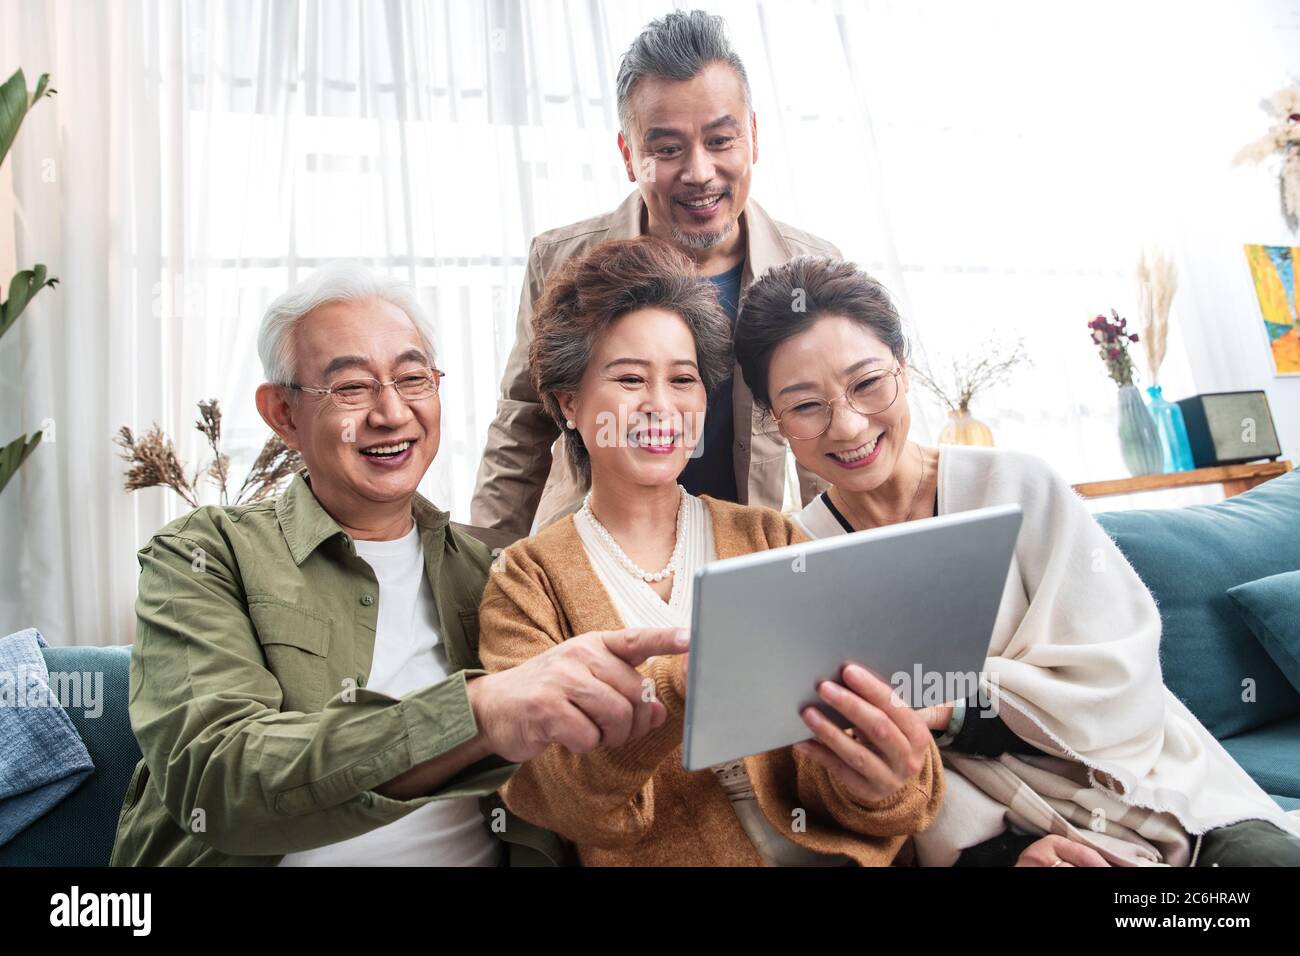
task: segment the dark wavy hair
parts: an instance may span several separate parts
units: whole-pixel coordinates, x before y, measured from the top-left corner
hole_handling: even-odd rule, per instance
[[[884,286],[850,262],[821,257],[803,256],[771,269],[748,287],[742,298],[736,323],[734,349],[745,382],[762,410],[771,412],[768,375],[771,356],[781,343],[805,331],[822,316],[842,315],[872,330],[898,361],[906,362],[908,347],[899,313]]]
[[[567,428],[555,393],[577,391],[599,336],[620,317],[641,308],[658,308],[680,316],[694,336],[699,374],[707,392],[726,379],[732,368],[730,321],[721,307],[714,284],[700,277],[692,260],[666,241],[651,236],[634,239],[606,241],[583,256],[570,259],[549,278],[533,318],[533,336],[528,355],[533,385],[543,404],[564,434],[567,453],[583,477],[590,478],[590,455],[577,431]]]

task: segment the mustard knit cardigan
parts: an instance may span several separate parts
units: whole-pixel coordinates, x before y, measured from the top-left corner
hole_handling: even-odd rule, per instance
[[[555,744],[521,767],[500,791],[509,809],[525,820],[554,831],[574,844],[583,865],[678,866],[682,865],[753,866],[763,865],[713,771],[688,772],[682,767],[685,655],[650,659],[638,669],[652,680],[669,716],[663,725],[625,746],[576,755]],[[571,515],[505,550],[489,577],[480,610],[482,664],[493,673],[520,664],[572,636],[625,626],[591,565]],[[772,824],[797,844],[822,853],[842,854],[864,866],[889,865],[898,859],[911,835],[930,826],[945,793],[939,753],[932,742],[920,773],[893,795],[868,806],[851,798],[821,766],[786,747],[744,759],[761,810]],[[719,559],[804,541],[804,536],[777,511],[705,498]]]

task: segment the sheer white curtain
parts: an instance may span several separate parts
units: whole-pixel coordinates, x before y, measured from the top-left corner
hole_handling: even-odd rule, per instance
[[[646,22],[675,5],[577,2],[260,4],[195,1],[186,7],[191,50],[187,70],[187,250],[184,284],[207,344],[193,379],[227,400],[228,420],[250,452],[265,432],[247,399],[261,375],[251,355],[257,318],[268,299],[321,262],[339,256],[360,257],[415,284],[434,321],[442,366],[446,368],[444,445],[423,490],[463,518],[510,344],[528,240],[537,232],[613,208],[631,189],[617,153],[613,79],[620,53]],[[879,248],[881,221],[861,188],[838,196],[824,189],[828,180],[851,181],[866,145],[866,128],[847,68],[834,5],[822,4],[811,19],[800,5],[718,4],[754,79],[761,145],[754,193],[780,216],[848,245]],[[825,49],[837,70],[835,83],[809,85],[798,49]],[[778,42],[794,29],[803,45]]]
[[[998,444],[1039,453],[1073,480],[1125,475],[1115,435],[1116,391],[1090,345],[1086,321],[1115,307],[1133,321],[1133,261],[1161,218],[1161,170],[1174,160],[1176,134],[1167,124],[1184,107],[1168,95],[1177,81],[1160,18],[1179,14],[1169,5],[1102,3],[1083,5],[1029,3],[845,5],[844,33],[881,156],[879,175],[894,242],[896,278],[924,335],[924,356],[939,371],[990,342],[1023,338],[1033,361],[1002,388],[977,397],[973,413],[992,426]],[[1163,372],[1176,395],[1189,382],[1182,348],[1176,338]]]
[[[939,368],[988,340],[1024,338],[1033,362],[1005,386],[976,399],[975,414],[992,425],[998,444],[1038,453],[1075,482],[1125,476],[1115,435],[1115,390],[1087,338],[1086,320],[1113,307],[1135,320],[1134,264],[1143,245],[1156,245],[1173,255],[1181,275],[1181,294],[1174,300],[1169,350],[1159,377],[1170,399],[1205,391],[1267,387],[1290,454],[1300,450],[1300,390],[1272,377],[1256,340],[1257,322],[1240,244],[1253,241],[1287,242],[1268,175],[1229,168],[1231,156],[1261,125],[1258,100],[1300,73],[1300,5],[1292,0],[1243,4],[1097,1],[1083,5],[1010,1],[979,3],[846,2],[837,5],[845,50],[877,148],[869,173],[882,196],[891,242],[876,250],[846,245],[846,251],[886,276],[923,334],[922,355]],[[1182,504],[1222,497],[1217,487],[1091,503],[1094,509]],[[1143,385],[1148,379],[1140,347],[1134,347]]]
[[[170,3],[95,3],[4,0],[0,44],[3,73],[22,67],[31,87],[40,73],[50,72],[58,96],[41,101],[26,118],[5,165],[12,174],[14,215],[0,220],[0,229],[14,227],[14,262],[0,264],[6,282],[13,269],[44,262],[62,283],[39,294],[0,344],[3,440],[50,422],[51,432],[0,496],[0,632],[36,625],[54,643],[109,644],[133,640],[132,604],[137,573],[133,550],[174,511],[161,493],[131,496],[122,491],[122,470],[110,439],[122,424],[190,427],[189,396],[178,359],[180,342],[154,305],[153,287],[166,263],[182,255],[175,225],[177,177],[183,165],[178,140],[171,132],[179,113],[178,20]]]
[[[82,4],[71,0],[5,0],[0,65],[53,74],[60,96],[32,113],[13,156],[20,260],[47,262],[65,285],[42,296],[0,346],[6,434],[53,417],[58,441],[40,449],[0,499],[0,538],[14,555],[0,570],[0,631],[34,623],[60,643],[130,642],[137,547],[185,506],[168,491],[125,492],[111,436],[119,426],[162,425],[191,466],[206,456],[193,424],[197,399],[221,398],[235,484],[267,434],[251,403],[261,373],[254,347],[257,320],[268,301],[326,259],[354,256],[412,282],[433,319],[444,369],[444,446],[421,490],[462,520],[510,344],[528,240],[537,232],[609,209],[630,191],[616,153],[613,81],[620,53],[650,18],[698,4],[723,15],[752,80],[760,133],[753,195],[777,217],[824,236],[886,281],[902,305],[919,356],[940,363],[991,336],[1026,337],[1035,365],[977,405],[1001,445],[1039,452],[1075,481],[1122,474],[1113,428],[1114,392],[1086,340],[1086,319],[1111,306],[1132,314],[1131,265],[1143,241],[1178,239],[1171,173],[1198,107],[1179,88],[1208,89],[1207,72],[1245,70],[1252,82],[1283,54],[1261,46],[1279,2],[1248,10],[1187,4],[926,3],[784,0],[685,3],[654,0],[198,0]],[[1176,326],[1164,376],[1168,392],[1190,393],[1194,379]],[[941,425],[935,406],[913,393],[923,435]],[[42,182],[43,160],[56,157],[57,182]],[[1219,148],[1197,127],[1201,147]]]

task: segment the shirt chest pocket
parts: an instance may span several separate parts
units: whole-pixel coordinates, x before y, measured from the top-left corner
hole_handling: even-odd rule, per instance
[[[272,600],[250,598],[249,611],[269,669],[275,676],[282,689],[282,711],[318,712],[330,697],[328,655],[332,632],[332,620],[319,614]]]

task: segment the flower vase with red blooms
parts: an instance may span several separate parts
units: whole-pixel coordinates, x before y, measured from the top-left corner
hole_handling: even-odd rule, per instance
[[[1140,336],[1128,330],[1127,322],[1112,309],[1110,318],[1100,314],[1088,323],[1089,328],[1110,376],[1119,388],[1119,439],[1124,463],[1133,477],[1163,472],[1163,450],[1157,425],[1134,382],[1135,369],[1128,350],[1130,344],[1138,341]]]

